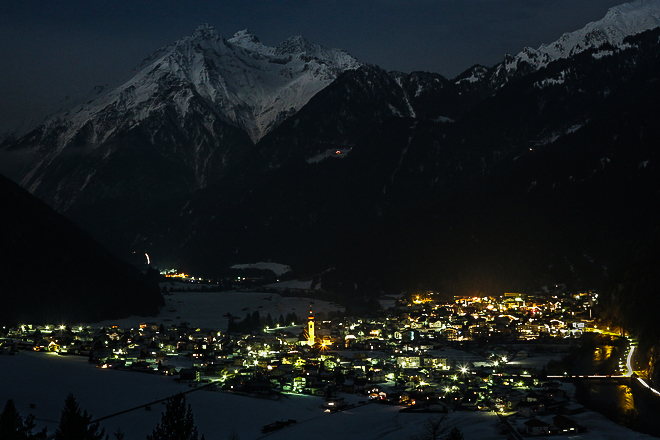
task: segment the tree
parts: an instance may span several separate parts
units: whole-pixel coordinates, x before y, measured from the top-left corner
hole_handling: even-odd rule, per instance
[[[448,415],[445,414],[439,417],[431,418],[427,419],[423,425],[424,432],[421,436],[417,437],[417,436],[411,438],[411,440],[431,440],[450,439],[454,440],[453,438],[448,436],[449,435],[444,435],[447,429],[445,422]]]
[[[185,394],[179,393],[167,399],[165,412],[162,413],[161,423],[157,424],[151,435],[147,435],[147,440],[198,440],[198,431],[195,425],[192,410],[190,405],[186,406]],[[204,440],[204,435],[201,439]]]
[[[252,314],[251,321],[251,328],[249,329],[258,329],[261,325],[261,317],[259,311],[255,310]]]
[[[238,331],[238,326],[235,321],[234,317],[230,315],[229,318],[227,330],[227,333],[231,333],[230,334]]]
[[[446,438],[448,440],[464,440],[464,437],[460,430],[456,427],[453,427],[450,431]]]
[[[245,317],[242,322],[241,320],[240,327],[241,331],[249,331],[249,328],[250,330],[252,326],[252,322],[251,315],[247,312]]]
[[[12,399],[9,399],[0,415],[0,439],[5,440],[21,440],[44,439],[46,438],[46,428],[42,431],[36,434],[32,434],[32,431],[35,427],[33,415],[28,415],[24,421],[16,408]]]
[[[118,427],[117,429],[113,434],[116,440],[124,440],[124,437],[125,435],[122,430]]]
[[[426,421],[424,425],[424,428],[426,432],[426,438],[433,440],[439,440],[447,428],[443,426],[446,416],[436,418],[431,418]]]
[[[108,440],[108,436],[105,436],[105,429],[99,430],[99,422],[91,423],[92,416],[85,411],[81,413],[81,409],[72,393],[69,393],[65,400],[58,428],[55,433],[55,440]]]

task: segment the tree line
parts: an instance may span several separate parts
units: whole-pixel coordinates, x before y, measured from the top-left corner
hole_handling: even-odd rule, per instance
[[[54,434],[49,436],[46,429],[35,431],[34,415],[31,414],[24,418],[19,413],[12,399],[7,401],[0,416],[0,439],[5,440],[109,440],[110,436],[105,433],[105,429],[100,427],[99,422],[92,422],[92,415],[86,411],[82,411],[73,394],[69,393],[65,400],[58,426]],[[190,405],[186,405],[185,394],[179,393],[167,399],[165,410],[162,414],[161,421],[153,430],[152,434],[147,435],[147,440],[198,440],[199,436]],[[124,440],[124,434],[119,427],[113,434],[114,440]],[[200,440],[205,440],[204,434]]]

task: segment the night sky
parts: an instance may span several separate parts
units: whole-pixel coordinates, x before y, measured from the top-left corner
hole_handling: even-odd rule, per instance
[[[290,36],[300,35],[325,46],[343,48],[362,61],[379,65],[389,70],[427,70],[453,77],[474,64],[494,65],[507,53],[516,53],[526,46],[536,47],[556,40],[562,33],[575,30],[604,16],[608,8],[623,2],[619,0],[410,0],[283,1],[153,0],[125,1],[75,0],[68,1],[2,0],[0,4],[0,131],[15,124],[17,120],[50,112],[67,95],[79,96],[96,85],[110,83],[126,77],[137,64],[155,50],[189,34],[201,23],[209,23],[228,39],[238,30],[248,28],[267,45],[276,45]]]

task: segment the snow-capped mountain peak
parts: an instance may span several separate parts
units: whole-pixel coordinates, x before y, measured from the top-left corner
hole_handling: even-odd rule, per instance
[[[289,38],[283,42],[278,45],[275,49],[276,53],[281,54],[289,54],[300,53],[313,52],[316,48],[321,46],[316,46],[308,40],[302,36],[295,36]]]
[[[132,77],[117,87],[97,91],[86,101],[54,115],[17,141],[17,145],[26,145],[40,153],[40,160],[21,177],[22,184],[31,191],[40,194],[58,209],[67,210],[95,179],[95,173],[114,160],[121,161],[122,154],[152,154],[145,162],[163,160],[181,167],[177,173],[185,182],[175,192],[202,188],[215,179],[237,157],[244,153],[248,138],[256,142],[301,108],[316,94],[337,78],[342,72],[360,67],[361,63],[344,51],[326,48],[296,36],[283,43],[289,49],[286,55],[281,50],[283,46],[273,47],[265,45],[247,29],[237,32],[231,39],[224,39],[211,25],[203,24],[188,36],[158,50],[144,60],[132,73]],[[58,168],[72,154],[85,154],[95,163],[91,172],[60,174]],[[59,182],[55,187],[42,183],[50,179]]]
[[[221,38],[218,32],[214,27],[207,23],[203,23],[196,28],[193,32],[189,38],[194,40],[195,39],[205,39],[209,40]]]
[[[225,120],[245,130],[255,142],[275,127],[284,119],[301,108],[309,99],[335,79],[342,71],[358,68],[362,64],[343,50],[329,49],[311,42],[300,36],[290,38],[275,48],[267,46],[247,29],[236,32],[231,39],[224,39],[213,26],[202,24],[191,34],[157,51],[142,63],[133,77],[120,86],[64,114],[57,115],[55,120],[68,121],[66,132],[61,140],[60,146],[73,138],[78,130],[89,122],[96,126],[95,121],[108,118],[105,113],[121,114],[126,121],[117,121],[109,131],[97,133],[100,140],[123,125],[134,125],[153,111],[164,106],[174,106],[178,115],[186,115],[191,99],[203,98]]]
[[[263,46],[261,42],[257,36],[253,34],[247,28],[237,32],[227,41],[230,43],[237,46],[248,47],[253,47],[256,45]]]
[[[588,24],[582,29],[564,34],[555,42],[542,45],[537,49],[527,47],[514,57],[508,57],[500,67],[508,72],[517,69],[521,63],[525,63],[536,69],[541,68],[558,59],[570,57],[586,50],[599,47],[607,43],[616,46],[621,46],[625,38],[660,26],[660,0],[637,0],[608,9],[607,13],[603,19]]]

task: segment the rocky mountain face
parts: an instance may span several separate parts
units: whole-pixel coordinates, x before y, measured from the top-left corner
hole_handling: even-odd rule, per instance
[[[567,282],[591,288],[616,270],[658,220],[658,101],[660,1],[640,0],[611,10],[605,18],[540,49],[526,49],[493,67],[475,66],[452,80],[429,72],[400,73],[362,64],[342,51],[326,49],[295,36],[276,47],[267,47],[245,30],[226,40],[208,26],[148,57],[131,80],[52,120],[1,148],[37,150],[41,160],[23,175],[22,184],[122,254],[147,251],[158,264],[173,264],[212,277],[233,263],[267,260],[281,261],[306,274],[334,267],[344,275],[347,290],[442,287],[457,293],[536,288],[543,283]]]

